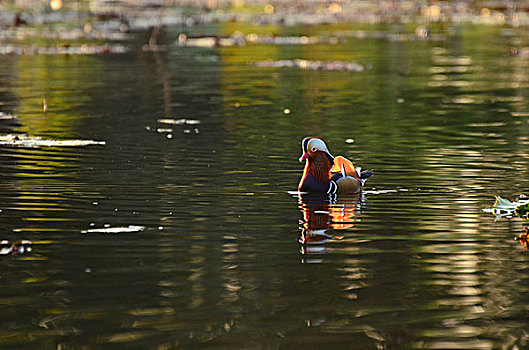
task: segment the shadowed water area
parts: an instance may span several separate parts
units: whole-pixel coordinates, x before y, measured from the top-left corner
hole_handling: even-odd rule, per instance
[[[17,119],[0,121],[0,133],[20,133],[58,140],[83,139],[106,141],[105,145],[35,148],[0,146],[0,238],[10,242],[31,241],[30,251],[0,255],[0,348],[163,349],[167,348],[360,349],[388,348],[483,349],[528,345],[527,317],[529,309],[529,253],[513,238],[523,231],[523,222],[518,218],[498,220],[481,210],[493,203],[495,194],[511,199],[529,188],[529,73],[529,58],[510,55],[511,48],[529,45],[527,30],[467,25],[436,28],[437,40],[402,40],[386,35],[349,35],[338,44],[290,45],[254,45],[203,48],[179,46],[176,41],[182,28],[166,28],[159,39],[168,51],[155,53],[140,50],[149,33],[136,33],[129,53],[85,56],[73,55],[0,56],[0,111],[17,115]],[[307,135],[324,136],[333,155],[340,154],[375,172],[362,195],[331,199],[293,195],[302,172],[300,140]],[[295,60],[355,62],[365,68],[361,71],[309,69],[305,67],[255,64],[263,61]],[[344,26],[272,27],[277,35],[319,35],[360,28]],[[187,30],[188,34],[230,35],[234,30],[268,32],[270,28],[215,24]],[[144,226],[144,230],[116,233],[85,232],[106,227]],[[396,33],[407,28],[381,25],[361,28],[368,33]],[[174,119],[178,124],[160,123],[159,119]],[[49,109],[43,114],[43,93]]]

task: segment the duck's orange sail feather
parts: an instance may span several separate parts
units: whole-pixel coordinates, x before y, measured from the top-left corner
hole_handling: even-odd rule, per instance
[[[342,170],[342,164],[344,169],[346,177],[347,176],[351,176],[360,179],[360,178],[353,163],[349,160],[344,157],[340,156],[336,156],[334,159],[334,163],[332,168],[330,169],[331,173],[341,172]]]

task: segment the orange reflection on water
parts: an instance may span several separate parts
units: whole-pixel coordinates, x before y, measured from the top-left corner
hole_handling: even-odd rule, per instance
[[[355,213],[360,202],[360,194],[340,201],[330,200],[327,195],[318,195],[312,194],[310,195],[299,195],[298,200],[303,219],[300,222],[301,236],[300,234],[299,242],[304,245],[319,244],[325,243],[331,240],[338,240],[343,238],[343,235],[339,235],[333,232],[335,230],[342,230],[350,228],[354,226],[356,220]],[[317,253],[322,253],[321,249],[310,249],[306,246],[301,249],[304,254]]]
[[[529,250],[529,229],[528,227],[524,227],[524,232],[517,236],[516,239],[516,240],[520,242],[526,252],[527,251]]]

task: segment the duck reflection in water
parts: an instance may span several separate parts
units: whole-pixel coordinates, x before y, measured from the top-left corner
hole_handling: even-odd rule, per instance
[[[337,199],[321,193],[298,194],[299,206],[303,218],[300,222],[300,228],[301,232],[299,241],[302,245],[301,252],[303,255],[326,254],[328,251],[324,244],[330,241],[340,240],[344,237],[336,231],[350,228],[354,226],[356,220],[355,215],[364,199],[361,193],[345,197],[341,196],[339,202]]]

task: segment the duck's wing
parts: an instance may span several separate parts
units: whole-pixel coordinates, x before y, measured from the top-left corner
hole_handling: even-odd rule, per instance
[[[356,168],[352,162],[346,158],[342,156],[336,156],[334,159],[334,163],[332,168],[331,169],[331,173],[335,173],[339,172],[346,176],[351,176],[356,178],[360,180],[361,179],[360,174],[361,170],[360,168]]]

